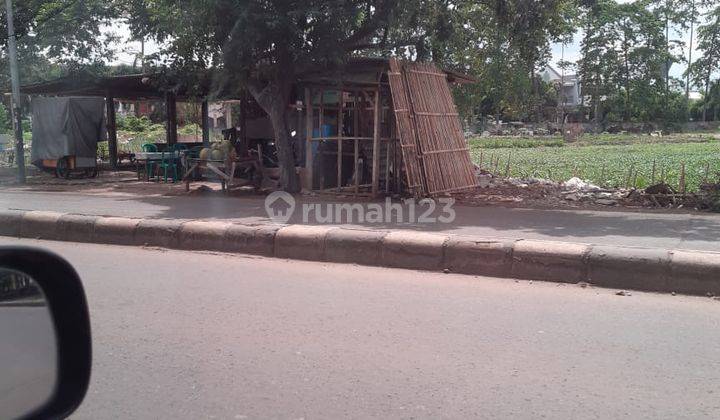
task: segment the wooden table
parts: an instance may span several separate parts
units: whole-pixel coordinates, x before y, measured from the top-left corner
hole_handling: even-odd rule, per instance
[[[231,160],[213,160],[194,158],[188,158],[186,164],[186,170],[182,178],[186,185],[186,191],[190,190],[190,184],[193,180],[193,175],[196,170],[208,170],[218,176],[220,180],[223,192],[226,193],[235,183],[235,179],[234,175],[236,168],[247,167],[255,168],[262,179],[262,167],[254,157]],[[259,182],[256,182],[256,188],[259,188]]]

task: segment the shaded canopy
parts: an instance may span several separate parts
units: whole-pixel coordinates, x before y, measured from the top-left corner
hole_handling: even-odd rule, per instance
[[[208,70],[198,78],[193,86],[188,86],[183,82],[161,72],[153,73],[112,76],[97,76],[87,72],[81,72],[68,76],[48,81],[21,86],[21,92],[30,95],[65,96],[94,96],[105,97],[110,96],[116,99],[136,100],[165,98],[166,94],[172,92],[178,100],[193,98],[240,99],[240,95],[223,95],[219,98],[213,90],[213,71]],[[301,84],[322,84],[327,85],[340,84],[362,86],[375,86],[378,82],[387,84],[387,72],[389,68],[389,60],[385,58],[352,58],[345,64],[331,68],[319,66],[299,74],[297,82]],[[472,77],[445,69],[450,83],[471,83],[476,82]]]

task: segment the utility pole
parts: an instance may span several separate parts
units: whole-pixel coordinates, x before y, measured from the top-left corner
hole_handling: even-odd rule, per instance
[[[17,181],[23,185],[26,179],[25,174],[25,167],[24,150],[22,128],[22,118],[20,106],[20,89],[17,56],[15,32],[13,18],[12,0],[6,0],[6,10],[8,37],[8,50],[9,62],[11,73],[12,95],[12,107],[14,119],[14,126],[16,155],[15,160],[18,166]]]

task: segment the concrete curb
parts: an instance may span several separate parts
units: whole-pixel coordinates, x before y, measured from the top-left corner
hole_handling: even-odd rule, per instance
[[[695,251],[599,246],[570,243],[528,240],[502,240],[409,231],[391,231],[320,226],[290,225],[246,225],[214,221],[120,218],[33,211],[8,211],[0,211],[0,235],[18,237],[120,245],[147,245],[178,249],[218,251],[250,254],[281,258],[348,263],[425,270],[443,270],[464,274],[574,283],[584,282],[603,287],[703,295],[720,295],[720,253]]]

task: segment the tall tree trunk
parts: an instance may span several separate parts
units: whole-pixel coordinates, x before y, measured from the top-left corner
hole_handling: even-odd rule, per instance
[[[280,184],[282,189],[288,192],[296,192],[300,191],[299,179],[296,172],[294,152],[289,132],[287,105],[281,105],[277,106],[273,106],[269,113],[276,141],[276,146],[281,172]]]
[[[275,146],[277,151],[280,170],[280,188],[288,192],[300,192],[299,178],[296,172],[293,149],[289,133],[288,112],[288,103],[292,76],[281,73],[275,80],[270,82],[265,86],[261,88],[259,82],[248,83],[248,89],[258,103],[268,115],[272,124],[275,137]]]
[[[689,50],[688,65],[688,69],[692,66],[692,58],[693,40],[694,32],[695,10],[695,1],[693,0],[692,3],[690,23],[690,31]],[[688,71],[686,77],[686,99],[689,99],[690,81],[690,72]]]
[[[667,58],[666,58],[665,75],[664,73],[665,81],[665,94],[664,103],[667,109],[668,102],[669,88],[669,71],[671,63],[670,59],[669,32],[669,19],[668,15],[669,11],[665,9],[665,36],[666,46],[665,44]]]
[[[703,122],[707,122],[707,110],[709,99],[709,92],[710,78],[710,74],[709,72],[707,78],[706,76],[705,87],[705,92],[703,100]]]

